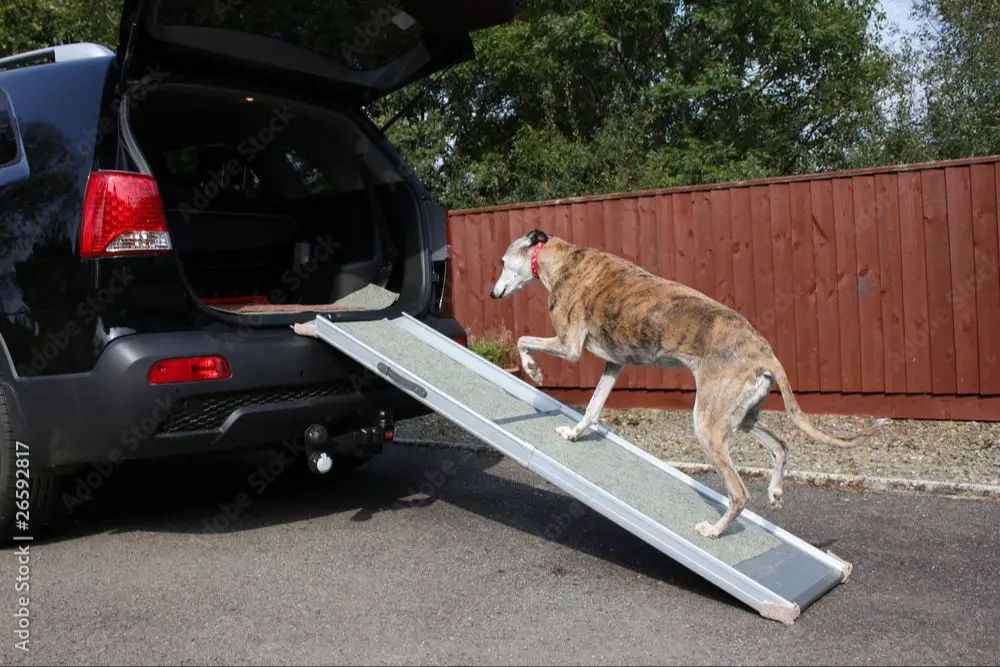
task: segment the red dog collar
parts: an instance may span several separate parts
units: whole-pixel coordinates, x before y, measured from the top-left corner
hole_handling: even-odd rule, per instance
[[[531,252],[530,263],[531,261],[531,271],[534,278],[539,280],[538,255],[544,245],[545,245],[543,241],[534,246]]]

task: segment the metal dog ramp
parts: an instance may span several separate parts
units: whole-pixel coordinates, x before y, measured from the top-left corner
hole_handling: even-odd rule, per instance
[[[725,497],[598,425],[575,442],[564,441],[555,431],[558,425],[575,425],[581,414],[407,315],[377,320],[337,322],[323,313],[314,321],[317,336],[472,434],[758,611],[762,616],[786,623],[794,622],[804,608],[849,578],[851,565],[816,548],[749,511],[744,511],[722,537],[704,538],[693,529],[698,520],[716,520],[728,505]]]

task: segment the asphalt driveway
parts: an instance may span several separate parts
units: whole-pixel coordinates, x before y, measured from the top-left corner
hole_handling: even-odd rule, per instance
[[[1000,502],[820,490],[786,484],[784,510],[767,509],[762,485],[752,484],[753,509],[806,539],[855,563],[854,577],[807,609],[793,627],[765,619],[511,461],[486,454],[396,446],[340,482],[282,466],[273,454],[204,460],[195,464],[141,465],[115,473],[86,507],[77,509],[58,539],[31,545],[30,653],[14,649],[16,620],[7,612],[0,664],[384,664],[388,663],[505,664],[997,664],[1000,654]],[[16,555],[1,553],[5,608],[15,610]],[[718,477],[705,480],[720,489]]]

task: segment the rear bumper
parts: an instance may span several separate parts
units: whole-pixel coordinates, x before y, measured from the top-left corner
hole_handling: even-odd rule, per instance
[[[4,386],[18,433],[32,448],[34,466],[53,469],[88,463],[197,453],[266,445],[301,436],[310,424],[323,424],[333,434],[371,425],[380,409],[389,409],[396,420],[427,414],[427,407],[377,377],[343,354],[319,340],[301,337],[284,328],[224,334],[200,331],[133,335],[109,343],[91,373],[18,379]],[[229,379],[149,386],[146,375],[154,362],[167,357],[223,355],[233,371]],[[430,319],[426,322],[448,336],[464,334],[456,321]]]

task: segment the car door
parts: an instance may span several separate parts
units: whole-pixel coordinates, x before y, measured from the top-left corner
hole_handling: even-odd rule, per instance
[[[151,70],[186,71],[207,75],[299,86],[357,105],[367,104],[398,89],[474,56],[470,33],[513,20],[516,2],[511,0],[126,0],[121,21],[118,56],[127,77],[142,78]]]

